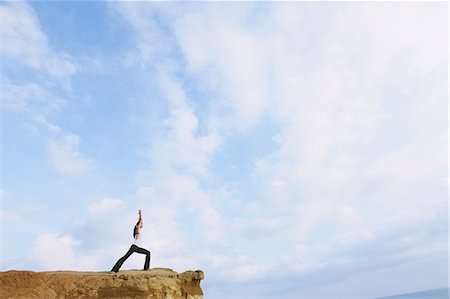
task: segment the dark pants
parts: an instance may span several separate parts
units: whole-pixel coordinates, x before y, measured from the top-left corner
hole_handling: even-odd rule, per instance
[[[149,251],[143,248],[137,246],[133,244],[125,255],[118,260],[114,266],[111,271],[116,272],[118,272],[120,268],[125,261],[131,254],[135,252],[146,255],[144,270],[148,270],[150,265],[150,257],[151,255]]]

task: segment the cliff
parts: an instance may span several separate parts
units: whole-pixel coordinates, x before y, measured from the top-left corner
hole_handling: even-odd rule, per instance
[[[188,271],[181,273],[177,273],[170,269],[157,268],[146,271],[138,270],[123,271],[113,274],[106,272],[87,272],[65,271],[46,272],[14,271],[0,272],[0,298],[134,298],[175,299],[179,298],[196,299],[203,299],[203,293],[199,283],[204,277],[203,271]]]

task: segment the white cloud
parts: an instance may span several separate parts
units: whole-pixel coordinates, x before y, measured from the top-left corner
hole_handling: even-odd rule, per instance
[[[320,39],[302,40],[297,43],[292,38],[305,23],[305,18],[291,19],[289,27],[269,13],[257,29],[243,25],[237,18],[225,17],[212,9],[194,13],[186,13],[176,21],[174,26],[190,72],[202,83],[217,89],[216,81],[223,80],[225,87],[220,92],[236,97],[234,121],[244,118],[254,125],[265,112],[281,124],[276,140],[280,149],[258,161],[255,170],[255,185],[268,189],[269,198],[252,203],[255,213],[244,212],[245,221],[235,220],[236,239],[257,231],[261,226],[268,235],[273,231],[260,222],[273,223],[280,236],[290,235],[292,239],[310,242],[308,238],[329,238],[332,233],[323,235],[320,227],[334,226],[343,233],[342,240],[348,250],[367,240],[377,240],[369,230],[356,231],[353,236],[345,232],[367,224],[374,218],[379,218],[381,222],[391,215],[376,210],[368,211],[369,202],[364,203],[353,190],[364,188],[365,171],[381,176],[387,182],[379,187],[386,199],[383,203],[399,211],[399,201],[389,202],[393,193],[388,184],[394,184],[400,189],[411,188],[415,178],[422,180],[445,164],[445,156],[438,150],[446,139],[439,133],[430,138],[422,134],[411,135],[411,143],[405,142],[396,150],[377,156],[376,148],[383,148],[381,134],[388,134],[380,129],[387,123],[395,123],[399,116],[391,103],[397,101],[399,108],[413,106],[414,115],[407,116],[426,127],[445,132],[445,120],[441,111],[445,107],[444,68],[446,60],[445,17],[433,18],[428,13],[439,9],[427,7],[424,13],[420,4],[390,9],[380,6],[376,8],[347,5],[326,21],[330,28],[320,33]],[[402,100],[381,92],[382,88],[411,85],[416,80],[425,83],[417,95],[410,93]],[[249,101],[245,94],[246,86],[256,95],[258,101]],[[393,127],[390,134],[402,134],[401,127]],[[265,77],[269,68],[271,77],[269,91]],[[428,94],[432,93],[433,105],[425,105]],[[290,3],[276,7],[295,8],[300,6]],[[414,197],[414,209],[423,199]],[[414,36],[415,27],[421,27],[419,37]],[[259,28],[272,28],[259,36]],[[422,26],[432,30],[434,34],[428,35]],[[407,15],[399,24],[398,15]],[[386,230],[378,233],[384,236],[389,235]],[[434,116],[438,115],[441,122],[437,122]],[[247,113],[247,108],[252,110],[253,115]],[[385,251],[393,254],[387,246]],[[312,262],[318,257],[310,256]],[[384,24],[378,25],[381,17]],[[424,241],[419,238],[416,244]],[[331,246],[330,253],[336,249]],[[395,225],[403,226],[404,222]]]
[[[202,239],[192,235],[192,230],[211,238],[213,243],[219,217],[200,196],[204,196],[188,178],[177,178],[178,182],[158,181],[159,184],[171,184],[174,193],[169,194],[165,193],[168,189],[157,184],[153,187],[143,187],[138,190],[137,198],[129,201],[124,201],[120,199],[104,198],[91,204],[87,209],[83,217],[66,225],[65,233],[61,235],[44,234],[38,238],[33,249],[33,255],[39,262],[40,269],[65,269],[77,264],[73,269],[95,270],[109,270],[118,258],[124,254],[132,243],[132,230],[138,218],[137,210],[142,208],[144,221],[142,246],[152,252],[151,267],[169,267],[179,271],[203,268],[204,262],[202,243],[192,243],[193,239]],[[188,219],[179,222],[177,218],[180,209],[186,209],[186,204],[192,205],[192,215],[199,213],[205,214],[207,223],[200,223],[195,228],[196,218]],[[140,269],[144,263],[141,255],[134,255],[124,264],[123,269]],[[65,261],[54,261],[51,254],[56,247],[61,247],[61,251],[56,256]],[[206,208],[201,207],[206,203]]]
[[[97,257],[85,255],[79,256],[76,249],[79,244],[79,242],[69,235],[57,235],[48,233],[44,233],[38,237],[32,249],[31,257],[37,267],[43,270],[78,270],[95,269],[97,266]]]
[[[223,108],[231,107],[234,113],[232,123],[233,128],[238,129],[250,127],[259,121],[262,115],[268,107],[270,88],[269,78],[270,74],[270,54],[266,49],[267,45],[266,40],[261,38],[250,28],[242,26],[242,21],[252,13],[242,9],[236,16],[236,10],[232,13],[225,9],[223,11],[212,6],[203,6],[195,13],[185,14],[179,17],[174,24],[174,28],[180,46],[188,65],[188,70],[194,75],[200,75],[203,83],[206,83],[216,90],[218,95],[217,99],[222,99]]]
[[[259,265],[238,263],[234,271],[234,275],[237,280],[242,281],[258,278],[262,276],[267,273],[267,271],[266,267]]]
[[[200,212],[199,218],[199,224],[198,224],[201,229],[205,234],[207,238],[207,244],[215,244],[220,241],[221,236],[222,237],[224,229],[224,222],[223,218],[219,212],[214,208],[210,206]]]
[[[0,7],[0,12],[2,16],[2,28],[1,33],[2,45],[0,54],[5,57],[11,58],[24,65],[38,70],[60,79],[67,79],[76,72],[77,67],[69,55],[52,50],[49,46],[47,38],[44,32],[42,32],[39,22],[32,8],[24,2],[15,1],[13,2],[4,2]]]
[[[70,89],[70,78],[77,72],[77,66],[72,57],[51,47],[46,35],[43,31],[35,12],[31,6],[21,1],[5,2],[0,5],[0,11],[2,18],[2,27],[1,34],[2,46],[0,50],[0,54],[5,61],[12,60],[15,67],[21,65],[41,72],[28,83],[17,83],[17,78],[0,77],[0,81],[2,92],[0,98],[1,103],[6,112],[22,113],[29,118],[23,125],[36,135],[44,132],[52,135],[47,147],[51,162],[58,172],[65,175],[76,176],[93,168],[93,162],[82,156],[78,150],[80,139],[78,135],[66,132],[49,120],[51,116],[59,114],[65,107],[67,101],[56,95],[59,86],[63,87],[66,91]],[[20,77],[19,82],[24,79]]]
[[[54,96],[48,89],[35,83],[30,83],[21,85],[12,83],[6,78],[0,76],[0,84],[2,91],[0,98],[0,103],[5,111],[24,112],[38,116],[47,115],[59,112],[63,109],[65,102],[64,100]]]
[[[120,199],[107,197],[90,204],[80,216],[67,222],[60,233],[42,233],[36,239],[26,262],[28,269],[37,270],[63,270],[106,271],[111,269],[114,264],[128,249],[132,242],[132,230],[137,218],[137,210],[132,214],[127,203]],[[126,263],[125,268],[141,268],[144,262],[136,256]]]
[[[349,205],[343,205],[336,208],[336,214],[339,219],[340,223],[344,224],[353,225],[357,225],[359,226],[367,224],[367,219],[360,214],[362,213],[359,212],[353,207]]]
[[[80,137],[78,135],[71,133],[61,135],[58,140],[49,140],[47,147],[50,161],[57,172],[63,175],[74,177],[76,177],[89,171],[94,168],[94,162],[84,157],[83,156],[78,149],[80,141]]]
[[[160,71],[158,78],[162,91],[169,105],[169,116],[166,120],[160,137],[152,142],[152,148],[149,154],[151,160],[154,167],[170,169],[180,167],[182,171],[196,175],[206,175],[211,157],[214,152],[220,144],[221,140],[220,135],[215,132],[208,132],[201,136],[198,131],[199,127],[199,119],[195,114],[183,89],[179,81],[165,71]]]
[[[149,153],[150,167],[144,167],[137,177],[137,202],[152,221],[145,226],[150,229],[151,245],[164,262],[176,261],[178,267],[203,262],[223,274],[229,269],[238,280],[260,279],[276,267],[285,266],[286,273],[301,276],[312,282],[323,273],[349,275],[356,269],[365,271],[422,258],[418,253],[422,249],[434,256],[443,254],[443,232],[434,227],[446,218],[441,214],[423,218],[415,213],[426,208],[437,211],[435,207],[420,207],[425,198],[415,194],[418,179],[424,189],[431,190],[427,177],[436,174],[436,184],[444,174],[439,171],[446,161],[442,149],[445,129],[445,81],[441,78],[447,61],[444,29],[445,19],[438,7],[428,6],[424,12],[422,3],[396,7],[374,4],[347,4],[332,13],[325,9],[325,13],[313,4],[293,3],[271,4],[276,10],[252,10],[252,5],[226,10],[220,5],[194,6],[179,14],[173,5],[135,3],[117,7],[135,31],[136,46],[140,54],[132,63],[154,70],[161,93],[167,102],[168,116]],[[276,123],[278,131],[273,140],[278,146],[272,153],[258,158],[254,166],[249,194],[236,194],[234,203],[223,202],[199,183],[210,178],[209,164],[221,143],[227,143],[227,137],[257,125],[265,116]],[[205,119],[194,108],[185,88],[183,74],[188,76],[220,104],[208,106]],[[417,222],[432,231],[430,246],[426,245],[428,236],[410,227],[408,217],[400,216],[406,211],[406,215],[422,219]],[[179,47],[183,56],[179,61],[163,53],[170,46]],[[191,256],[199,244],[209,247],[204,257]],[[164,23],[166,32],[176,34],[167,39],[162,35],[159,23]],[[199,135],[199,123],[206,122],[206,133]],[[411,196],[397,199],[399,189]],[[221,207],[233,207],[226,218]],[[263,261],[269,251],[278,258]],[[322,19],[312,20],[311,12],[318,12]],[[188,237],[199,238],[200,242],[193,246]],[[426,105],[429,94],[433,105]],[[153,43],[161,38],[161,46]],[[433,200],[441,195],[433,192]],[[247,257],[234,260],[237,255]]]
[[[446,136],[441,133],[424,137],[420,142],[415,141],[414,143],[406,145],[398,149],[392,151],[384,155],[374,162],[371,168],[367,170],[369,174],[378,178],[388,181],[393,184],[402,184],[399,186],[404,188],[404,184],[407,184],[411,181],[419,178],[428,177],[436,174],[436,170],[444,170],[443,163],[446,159]],[[439,181],[439,176],[435,176],[435,180]]]
[[[154,240],[147,244],[157,250],[173,252],[177,249],[185,248],[191,244],[192,240],[187,239],[195,230],[196,236],[202,244],[208,245],[217,244],[224,231],[224,219],[217,206],[218,199],[216,193],[205,191],[201,189],[196,179],[191,177],[172,173],[165,173],[164,178],[153,173],[149,173],[145,176],[140,178],[140,184],[145,182],[148,186],[140,187],[137,191],[139,204],[147,216],[152,221],[146,225],[155,235],[149,239]],[[162,246],[155,246],[159,239],[168,241],[160,244]],[[170,243],[170,249],[167,249]]]
[[[137,210],[132,210],[127,202],[120,199],[106,197],[100,200],[92,202],[87,208],[80,218],[68,224],[67,233],[71,235],[81,242],[81,246],[86,250],[90,252],[104,252],[107,248],[111,248],[104,257],[114,257],[115,251],[117,249],[123,250],[131,245],[133,228],[137,220]],[[105,262],[105,258],[101,261]]]
[[[397,68],[389,70],[393,80],[398,80],[409,75],[425,75],[442,66],[442,62],[447,59],[446,51],[442,51],[446,44],[446,37],[447,28],[445,19],[446,14],[441,3],[430,4],[426,3],[412,3],[403,5],[366,5],[362,7],[357,5],[347,5],[344,13],[339,17],[334,37],[336,43],[340,40],[348,43],[339,42],[342,46],[339,50],[346,51],[348,55],[364,49],[366,53],[359,53],[370,59],[367,65],[371,75],[377,79],[386,75],[386,68],[395,63]],[[361,24],[358,28],[354,26],[354,22]],[[382,15],[384,22],[379,22]],[[402,22],[398,22],[400,14]],[[349,14],[353,18],[348,18]]]
[[[128,25],[132,27],[136,34],[136,40],[135,47],[125,56],[124,63],[129,66],[137,65],[143,68],[150,67],[157,65],[163,61],[171,50],[167,41],[164,33],[158,24],[154,17],[155,13],[152,8],[158,4],[152,3],[128,2],[116,2],[109,4],[113,11],[117,13],[125,19]]]
[[[108,213],[117,209],[120,209],[123,205],[124,204],[122,200],[118,199],[110,198],[104,198],[99,202],[95,202],[90,205],[88,209],[88,215],[91,217],[96,217],[106,215],[108,215]]]
[[[0,98],[0,102],[5,111],[17,113],[27,116],[27,122],[23,125],[35,134],[49,134],[50,138],[47,145],[47,150],[50,161],[57,172],[64,175],[76,177],[94,168],[94,162],[81,154],[79,150],[80,138],[77,134],[66,132],[61,128],[50,121],[49,120],[51,116],[58,115],[62,112],[66,105],[66,101],[56,96],[46,87],[35,83],[19,84],[13,84],[6,78],[0,76],[0,83],[2,91]]]
[[[306,275],[322,268],[329,268],[329,274],[350,272],[355,273],[362,271],[379,269],[399,264],[437,259],[445,257],[447,251],[445,242],[446,236],[445,230],[442,226],[446,223],[446,201],[430,201],[424,203],[418,208],[411,208],[400,211],[395,215],[380,223],[370,223],[350,231],[338,234],[328,239],[313,243],[297,243],[291,256],[286,256],[286,265],[293,264],[297,272]],[[330,275],[330,278],[337,280],[335,276]]]

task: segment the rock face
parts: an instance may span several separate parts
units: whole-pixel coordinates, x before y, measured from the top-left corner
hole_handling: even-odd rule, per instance
[[[0,272],[0,298],[123,298],[139,298],[172,299],[182,298],[191,299],[203,299],[203,293],[199,282],[204,278],[204,274],[201,270],[177,273],[170,269],[157,268],[146,271],[140,270],[120,271],[114,275],[107,272],[87,272],[65,271],[46,272],[14,271]]]

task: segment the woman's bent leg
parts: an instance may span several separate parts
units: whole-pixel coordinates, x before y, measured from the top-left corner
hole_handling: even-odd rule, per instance
[[[132,245],[126,254],[118,260],[114,266],[111,271],[116,272],[118,272],[120,268],[128,257],[134,252],[136,251],[134,247],[138,248],[136,247],[138,246]]]
[[[151,253],[147,250],[143,248],[139,247],[137,247],[136,252],[143,254],[147,255],[146,256],[144,267],[144,270],[148,270],[150,266],[150,263]]]

